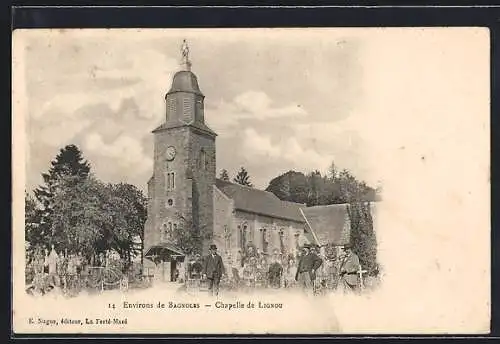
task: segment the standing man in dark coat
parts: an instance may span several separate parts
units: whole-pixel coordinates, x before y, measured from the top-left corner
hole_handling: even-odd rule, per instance
[[[299,261],[295,278],[295,280],[299,282],[299,284],[305,292],[309,294],[313,292],[313,283],[316,277],[316,270],[321,266],[323,262],[321,258],[311,251],[311,246],[308,244],[304,244],[303,249],[303,253]]]
[[[211,244],[209,248],[209,254],[205,258],[203,266],[203,277],[208,279],[209,286],[209,290],[211,295],[218,295],[220,282],[221,277],[225,274],[225,270],[221,256],[217,254],[217,248],[215,244]]]
[[[352,244],[348,244],[343,247],[344,254],[341,262],[340,271],[340,277],[342,285],[344,291],[357,291],[359,288],[359,278],[358,273],[361,269],[360,262],[358,257],[352,250]]]

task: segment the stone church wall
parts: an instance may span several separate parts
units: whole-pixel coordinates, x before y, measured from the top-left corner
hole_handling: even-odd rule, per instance
[[[237,253],[233,249],[237,247],[237,233],[235,224],[233,220],[233,201],[223,194],[220,190],[213,186],[214,212],[214,231],[212,239],[206,244],[214,243],[217,245],[219,253],[223,258],[228,255],[233,256]]]
[[[176,129],[171,129],[167,132],[160,132],[155,134],[155,145],[154,158],[155,158],[153,190],[154,196],[152,214],[154,214],[153,223],[153,240],[155,244],[159,243],[163,224],[168,222],[179,223],[180,220],[177,214],[179,213],[185,216],[191,213],[191,207],[190,191],[191,185],[188,179],[188,172],[186,168],[190,159],[189,152],[189,137],[187,128],[180,128]],[[169,163],[166,159],[166,150],[168,146],[174,146],[176,150],[176,155],[174,160]],[[173,172],[175,175],[175,183],[173,191],[167,188],[167,172]],[[167,205],[170,198],[173,202],[172,206]]]
[[[295,248],[295,236],[297,233],[300,237],[299,243],[303,243],[305,239],[303,234],[304,232],[304,224],[293,221],[275,218],[263,215],[250,213],[238,210],[234,214],[234,222],[236,225],[236,248],[233,248],[233,254],[242,249],[241,244],[241,229],[247,225],[247,238],[246,242],[252,242],[260,252],[264,252],[264,237],[267,242],[267,253],[272,254],[275,249],[281,252],[280,231],[284,248],[287,253],[293,252]]]
[[[190,167],[192,174],[192,205],[193,221],[194,227],[200,229],[204,244],[202,250],[202,254],[208,254],[208,243],[213,237],[214,232],[213,223],[214,225],[213,186],[215,185],[216,167],[215,144],[214,138],[191,129],[190,136],[189,157],[190,155],[189,163],[185,165]],[[200,157],[203,150],[205,157]]]

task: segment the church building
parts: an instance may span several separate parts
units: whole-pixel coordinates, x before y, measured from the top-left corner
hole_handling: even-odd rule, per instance
[[[184,41],[181,69],[174,75],[170,89],[165,96],[166,110],[164,123],[154,130],[154,164],[152,176],[148,183],[148,215],[145,227],[144,240],[145,266],[156,267],[162,265],[164,280],[173,280],[173,272],[184,259],[185,255],[172,238],[172,234],[180,226],[191,225],[200,239],[202,254],[207,254],[209,244],[215,243],[227,267],[236,266],[240,255],[251,243],[261,254],[271,254],[277,250],[284,254],[294,254],[304,242],[323,244],[327,242],[342,245],[348,242],[350,226],[347,205],[338,205],[307,207],[303,204],[283,201],[270,192],[221,180],[216,177],[216,134],[207,124],[204,112],[204,97],[195,74],[191,70],[188,47]],[[320,238],[315,234],[320,233]]]

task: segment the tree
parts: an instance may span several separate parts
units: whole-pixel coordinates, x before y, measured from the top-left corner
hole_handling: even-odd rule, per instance
[[[81,181],[78,176],[72,176],[64,176],[59,179],[59,187],[55,192],[51,201],[52,205],[52,217],[51,221],[50,234],[47,241],[55,245],[58,250],[67,249],[71,252],[75,252],[80,251],[89,256],[95,253],[104,251],[106,247],[102,243],[106,241],[109,237],[110,222],[112,215],[106,208],[108,204],[109,193],[105,186],[91,175]]]
[[[176,216],[178,222],[178,226],[174,228],[172,237],[174,242],[176,246],[182,250],[184,254],[188,255],[201,254],[203,234],[204,234],[203,228],[196,228],[191,218],[184,217],[181,213],[177,213]]]
[[[224,181],[230,181],[230,178],[227,170],[226,169],[222,169],[220,175],[220,179]]]
[[[291,189],[290,187],[292,175],[299,172],[289,171],[281,175],[274,178],[270,181],[266,191],[271,192],[275,195],[282,200],[286,200],[290,201],[292,197]]]
[[[351,225],[351,242],[353,246],[353,251],[358,255],[362,268],[367,270],[369,276],[376,276],[379,271],[379,266],[377,260],[377,244],[376,235],[373,228],[373,221],[369,202],[355,202],[348,205],[348,209]]]
[[[294,171],[289,171],[271,180],[266,190],[273,193],[282,200],[305,204],[309,206],[325,204],[328,204],[327,193],[329,184],[333,184],[323,178],[320,172],[316,170],[307,175],[303,173]]]
[[[66,249],[72,252],[81,252],[89,258],[109,250],[115,251],[119,254],[126,266],[131,263],[131,259],[134,255],[143,250],[144,242],[144,225],[146,218],[146,201],[142,192],[132,185],[123,183],[115,184],[104,184],[92,175],[88,175],[84,180],[80,180],[78,175],[59,177],[59,186],[52,198],[52,219],[50,232],[45,242],[55,245],[58,250]]]
[[[376,191],[365,183],[357,180],[347,169],[337,172],[336,166],[332,163],[328,175],[322,176],[320,172],[316,170],[306,175],[304,173],[293,171],[289,171],[271,180],[266,190],[273,193],[282,200],[300,203],[304,203],[308,206],[347,203],[357,201],[375,201],[377,197]]]
[[[51,161],[51,166],[48,172],[42,174],[44,183],[34,190],[39,221],[37,230],[39,235],[30,236],[31,244],[46,244],[52,223],[54,206],[53,202],[54,196],[59,190],[61,186],[61,179],[67,176],[75,177],[64,181],[64,184],[71,183],[78,183],[86,178],[90,172],[90,165],[83,157],[82,153],[76,145],[68,145],[61,149],[53,161]]]
[[[35,200],[32,195],[25,191],[25,241],[28,243],[34,243],[35,245],[41,243],[44,235],[44,233],[40,231],[40,217],[41,213],[38,208]]]
[[[340,186],[340,190],[342,195],[343,201],[347,203],[352,201],[359,200],[359,185],[355,177],[351,175],[351,174],[346,168],[339,173],[338,178],[338,182]]]
[[[132,185],[123,183],[115,184],[105,184],[90,174],[90,164],[84,160],[81,152],[76,146],[70,145],[63,148],[52,162],[50,170],[43,174],[44,184],[35,190],[36,200],[26,195],[26,237],[30,244],[55,245],[58,250],[67,249],[72,252],[81,251],[89,257],[110,250],[116,251],[126,262],[130,263],[132,257],[143,250],[144,244],[144,226],[146,219],[146,198],[141,191]]]
[[[309,183],[307,177],[303,173],[294,171],[289,171],[271,180],[266,190],[273,193],[282,200],[301,203],[307,203],[309,195]]]
[[[310,204],[310,199],[311,195],[310,188],[311,185],[310,180],[307,176],[302,173],[293,173],[288,175],[289,181],[288,180],[291,197],[290,201],[305,204]]]
[[[311,206],[323,204],[322,201],[324,201],[323,193],[324,186],[324,182],[322,178],[321,173],[317,170],[309,174],[307,178],[309,182],[308,193],[307,206]]]
[[[337,181],[340,187],[341,196],[341,200],[345,203],[353,202],[370,201],[376,200],[376,194],[375,189],[368,186],[365,182],[357,180],[348,170],[345,169],[340,172],[338,176]]]
[[[335,182],[336,179],[338,174],[337,168],[334,162],[332,162],[328,170],[328,178],[333,182]]]
[[[331,177],[325,176],[324,179],[324,187],[322,195],[324,198],[323,204],[337,204],[344,203],[344,197],[342,196],[340,183],[339,183],[338,179],[331,180],[333,179]]]
[[[109,186],[114,199],[112,200],[117,203],[120,215],[124,220],[124,226],[121,230],[121,238],[117,243],[120,250],[130,263],[131,257],[139,252],[141,255],[141,265],[143,261],[144,239],[144,227],[147,216],[147,200],[142,191],[133,185],[124,183]],[[139,246],[138,250],[136,243],[139,239]]]
[[[251,187],[253,186],[251,182],[250,183],[250,178],[248,173],[244,167],[241,167],[240,171],[238,172],[236,176],[233,180],[237,183],[242,185]]]

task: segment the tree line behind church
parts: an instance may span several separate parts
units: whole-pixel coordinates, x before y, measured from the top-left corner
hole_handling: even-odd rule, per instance
[[[60,150],[56,157],[52,160],[50,169],[42,175],[44,182],[31,193],[25,194],[25,232],[29,250],[39,246],[55,245],[59,250],[80,251],[90,257],[109,250],[117,251],[128,263],[137,255],[142,256],[144,245],[144,226],[147,216],[147,198],[138,187],[125,183],[107,183],[99,180],[92,171],[90,162],[84,158],[82,151],[76,145],[68,145]],[[376,246],[372,225],[362,202],[377,200],[377,191],[356,179],[349,171],[344,170],[337,173],[334,164],[328,174],[323,176],[318,170],[308,174],[292,171],[287,172],[272,179],[266,190],[272,192],[280,199],[304,204],[308,206],[347,203],[351,204],[350,213],[353,230],[352,236],[358,243],[359,251],[368,252],[367,256],[361,252],[360,259],[365,261],[368,266],[375,262]],[[188,253],[195,250],[196,243],[188,233],[195,230],[187,219],[179,225],[176,237],[176,244]],[[253,188],[251,177],[245,168],[241,167],[232,181]],[[221,170],[220,179],[231,181],[227,170]]]
[[[289,171],[274,178],[270,181],[266,190],[274,194],[282,200],[304,204],[310,206],[351,203],[356,202],[373,202],[379,200],[380,191],[359,180],[346,169],[338,170],[333,162],[327,174],[323,175],[317,170],[311,172],[306,174],[301,172],[293,171]],[[242,166],[235,176],[232,181],[245,186],[253,187],[249,172]],[[230,177],[227,169],[222,169],[219,178],[226,181],[230,181]]]

